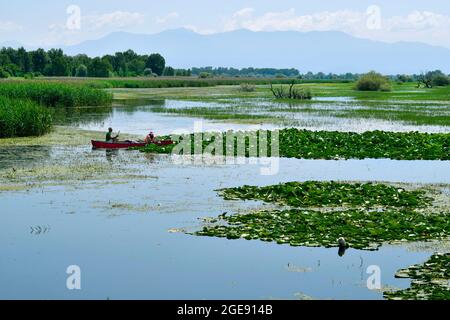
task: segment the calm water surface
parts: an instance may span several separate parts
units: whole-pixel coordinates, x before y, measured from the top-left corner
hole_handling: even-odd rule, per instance
[[[383,287],[407,288],[410,280],[393,278],[398,269],[425,261],[434,251],[420,246],[416,251],[401,245],[384,245],[377,251],[348,250],[341,258],[336,249],[293,247],[257,241],[196,237],[173,229],[193,231],[201,227],[203,217],[214,217],[224,212],[233,213],[266,206],[258,201],[226,201],[217,196],[216,189],[248,184],[261,186],[290,181],[321,180],[381,181],[413,183],[433,183],[450,184],[450,162],[440,161],[351,160],[339,161],[280,159],[279,170],[275,175],[263,176],[259,170],[268,164],[212,165],[177,165],[167,155],[153,156],[122,150],[114,153],[82,147],[0,147],[0,171],[25,166],[72,165],[71,159],[98,164],[124,164],[121,170],[134,169],[146,177],[117,182],[112,180],[52,181],[45,186],[22,191],[0,193],[0,297],[4,299],[273,299],[295,299],[312,297],[318,299],[382,299],[381,291],[369,290],[366,285],[368,265],[380,266]],[[144,134],[151,128],[160,134],[171,133],[174,127],[192,131],[194,118],[168,116],[152,113],[151,105],[138,107],[117,107],[104,112],[89,112],[74,114],[68,117],[66,124],[88,129],[103,130],[110,126],[127,133]],[[79,265],[82,273],[82,291],[69,291],[66,287],[66,268],[70,265]],[[203,121],[205,130],[248,129],[252,126]]]

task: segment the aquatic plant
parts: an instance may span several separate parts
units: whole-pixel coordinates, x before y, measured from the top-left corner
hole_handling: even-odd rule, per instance
[[[264,241],[274,241],[280,244],[289,244],[293,246],[314,246],[339,247],[338,238],[344,238],[347,246],[359,249],[376,249],[385,241],[414,241],[447,238],[450,234],[450,212],[429,207],[434,199],[427,196],[424,190],[411,191],[383,184],[372,184],[325,182],[308,181],[310,182],[294,182],[265,187],[256,187],[246,186],[239,188],[223,189],[218,192],[226,199],[245,199],[264,200],[265,202],[287,204],[294,208],[288,209],[255,211],[244,214],[222,215],[212,220],[201,230],[193,234],[203,236],[225,237],[231,239],[243,238],[249,240],[258,239]],[[428,210],[422,210],[425,206]]]
[[[432,198],[428,197],[424,190],[418,190],[408,191],[403,188],[377,183],[354,183],[308,181],[304,182],[290,182],[266,187],[246,186],[218,190],[221,195],[227,200],[239,199],[244,200],[262,200],[268,202],[275,202],[289,205],[295,207],[306,207],[315,206],[319,207],[332,206],[356,206],[369,207],[378,206],[401,207],[425,207],[429,205]]]
[[[279,156],[290,158],[319,159],[360,159],[369,158],[378,159],[383,158],[401,160],[450,160],[450,133],[437,133],[433,134],[414,132],[396,132],[370,131],[362,133],[327,131],[310,131],[293,128],[278,130],[279,140]],[[142,152],[161,153],[171,153],[175,144],[168,148],[148,147],[140,148]],[[246,139],[245,144],[245,156],[250,156],[250,151],[256,149],[256,155],[259,156],[259,150]],[[202,151],[216,139],[202,136]],[[194,144],[194,134],[182,137],[191,141],[191,153],[195,153]],[[222,133],[223,147],[223,155],[232,156],[226,153],[226,133]],[[271,156],[271,138],[272,132],[268,131],[268,152],[267,156]],[[257,131],[258,136],[262,133],[267,133],[266,131]],[[243,132],[243,136],[249,133]]]
[[[52,118],[49,110],[45,107],[41,106],[36,103],[29,100],[17,99],[12,99],[0,96],[0,138],[12,137],[37,136],[47,133],[51,130]]]
[[[47,107],[67,107],[90,106],[102,106],[112,104],[112,94],[102,90],[92,88],[85,85],[70,83],[39,81],[7,81],[5,82],[0,82],[0,96],[12,98],[18,98],[29,99]]]
[[[324,211],[305,209],[289,209],[285,210],[266,210],[220,217],[211,221],[199,231],[193,233],[199,236],[222,237],[233,239],[259,240],[294,246],[309,246],[338,247],[338,238],[344,237],[349,247],[357,249],[373,250],[378,248],[383,242],[394,241],[412,241],[436,239],[441,239],[450,236],[450,213],[441,213],[427,214],[409,209],[395,209],[375,210],[355,209]]]
[[[395,276],[397,278],[408,278],[412,279],[410,287],[406,289],[397,291],[387,290],[383,292],[384,297],[390,300],[450,300],[450,253],[435,253],[425,263],[412,266],[398,271]]]

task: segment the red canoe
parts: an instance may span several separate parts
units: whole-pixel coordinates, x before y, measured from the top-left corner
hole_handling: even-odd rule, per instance
[[[98,149],[125,149],[133,147],[143,147],[147,145],[146,143],[122,141],[114,143],[111,143],[103,141],[99,141],[91,140],[93,148]],[[154,142],[154,144],[163,146],[173,144],[173,141],[169,140],[165,140],[167,141],[158,141]]]

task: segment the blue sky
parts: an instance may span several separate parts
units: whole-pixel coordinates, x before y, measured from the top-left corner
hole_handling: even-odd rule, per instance
[[[35,46],[39,46],[76,44],[85,40],[98,38],[115,31],[124,31],[138,33],[154,33],[169,29],[184,27],[200,33],[208,34],[244,28],[257,31],[293,30],[297,31],[330,30],[342,31],[359,37],[388,42],[403,41],[414,41],[450,47],[450,2],[446,0],[380,0],[376,1],[356,0],[323,0],[319,1],[283,0],[272,1],[264,0],[243,1],[231,0],[224,1],[202,0],[187,1],[177,0],[154,1],[150,0],[53,0],[28,1],[22,0],[0,1],[0,42],[15,41]],[[75,4],[80,10],[80,24],[75,28],[67,28],[68,19],[79,17],[67,13],[67,8]]]

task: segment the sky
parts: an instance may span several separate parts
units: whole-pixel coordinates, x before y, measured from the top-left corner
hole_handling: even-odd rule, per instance
[[[228,0],[224,1],[206,0],[119,0],[42,0],[38,1],[20,0],[9,1],[1,0],[0,7],[0,43],[13,41],[30,46],[60,46],[77,44],[86,40],[97,39],[113,32],[122,31],[136,33],[156,33],[169,29],[186,28],[202,34],[210,34],[241,29],[248,29],[254,31],[341,31],[357,37],[388,42],[408,41],[419,42],[450,48],[450,1],[446,0],[339,0],[317,0],[313,1],[295,0],[260,0],[246,1]]]

